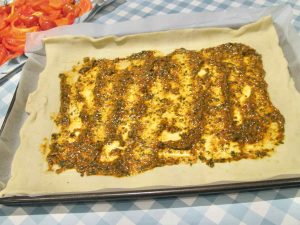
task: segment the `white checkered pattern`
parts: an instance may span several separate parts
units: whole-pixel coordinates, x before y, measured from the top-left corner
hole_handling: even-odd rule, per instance
[[[168,198],[128,201],[112,201],[108,202],[72,204],[64,205],[60,204],[44,206],[30,206],[16,207],[0,206],[0,224],[87,224],[228,224],[232,225],[249,224],[253,224],[257,225],[264,224],[300,224],[300,192],[299,188],[283,189],[270,191],[248,192],[230,194],[186,197],[176,198]]]
[[[114,201],[98,203],[89,203],[42,206],[10,207],[0,205],[0,224],[24,224],[28,225],[39,224],[137,224],[228,224],[232,225],[251,224],[259,225],[278,224],[300,224],[300,192],[299,188],[290,188],[275,190],[202,196],[196,196],[176,198],[170,198],[124,201]],[[118,0],[102,12],[97,22],[109,24],[127,20],[135,20],[152,15],[176,13],[183,13],[220,10],[239,7],[254,7],[273,6],[287,2],[282,0],[258,0],[254,1],[246,0],[233,1],[229,0],[146,0]],[[16,76],[4,85],[0,87],[0,125],[4,117],[18,81],[20,77]],[[290,0],[288,2],[293,9],[293,24],[300,33],[300,2],[296,0]]]

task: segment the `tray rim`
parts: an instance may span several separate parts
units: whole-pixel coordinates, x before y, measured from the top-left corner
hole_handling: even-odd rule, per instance
[[[29,196],[22,195],[18,196],[4,197],[0,198],[0,204],[7,205],[23,205],[46,204],[68,203],[91,202],[105,201],[126,200],[131,200],[151,198],[173,197],[188,196],[231,193],[234,192],[238,192],[255,191],[272,189],[285,188],[300,187],[300,177],[296,177],[294,178],[275,179],[246,182],[237,182],[221,184],[194,186],[188,186],[171,188],[149,189],[134,190],[120,191],[84,193],[58,194],[49,195]]]

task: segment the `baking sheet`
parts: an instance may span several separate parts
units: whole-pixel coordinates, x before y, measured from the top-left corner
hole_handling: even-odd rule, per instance
[[[6,128],[1,137],[1,154],[7,157],[7,161],[11,159],[14,153],[9,149],[14,149],[18,146],[18,142],[11,139],[10,137],[14,137],[15,131],[18,131],[22,122],[26,116],[23,111],[17,110],[16,109],[17,106],[23,105],[23,109],[24,111],[24,102],[26,102],[27,97],[28,93],[35,89],[37,79],[32,80],[32,78],[27,76],[29,75],[37,77],[37,72],[42,71],[44,61],[40,61],[42,57],[38,55],[38,54],[42,54],[42,50],[37,54],[33,54],[30,58],[24,69],[22,80],[20,86],[18,93],[17,100],[16,104],[8,120]],[[281,9],[273,11],[278,14],[281,19],[283,18],[286,23],[290,22],[286,16],[290,15],[290,8],[284,8],[284,10]],[[9,170],[7,166],[3,169],[6,170],[6,178],[4,175],[3,183],[7,183],[6,182],[9,176]],[[289,44],[293,46],[293,43],[289,43],[289,38],[285,39],[281,39],[281,43],[285,41]],[[169,16],[165,16],[166,21],[170,21]],[[232,26],[237,26],[236,20],[235,23],[232,23]],[[224,21],[229,23],[225,15]],[[218,15],[211,14],[211,16],[218,17]],[[36,46],[38,46],[39,42],[35,42]],[[202,18],[199,16],[204,14],[200,14],[199,13],[198,18]],[[170,28],[176,28],[176,24],[172,27]],[[131,27],[138,27],[131,24]],[[268,10],[264,9],[264,12],[268,12]],[[149,20],[154,20],[154,18],[149,18]],[[285,33],[282,37],[286,38]],[[162,18],[156,18],[161,21]],[[24,78],[25,74],[27,75],[25,80]],[[137,21],[142,25],[142,22]],[[291,36],[295,38],[296,36],[290,35]],[[248,16],[251,15],[249,11]],[[275,23],[276,21],[275,17],[274,19]],[[195,27],[195,24],[191,25]],[[295,49],[289,49],[292,50],[297,50]],[[15,130],[12,129],[12,125],[13,127]],[[205,16],[207,19],[207,14]],[[145,22],[147,23],[147,18]],[[3,151],[5,149],[8,151]],[[0,173],[3,175],[5,173]],[[295,34],[295,32],[291,34]],[[8,166],[9,162],[7,162]],[[277,28],[278,30],[278,23]],[[130,22],[131,23],[135,22]]]

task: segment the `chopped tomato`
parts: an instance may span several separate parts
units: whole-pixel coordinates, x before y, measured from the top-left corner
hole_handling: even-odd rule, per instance
[[[58,19],[63,17],[62,12],[61,14],[61,10],[54,10],[54,9],[48,13],[45,13],[45,16],[46,14],[48,18],[52,20]]]
[[[73,13],[74,12],[76,8],[74,4],[66,3],[68,4],[65,4],[62,8],[62,13],[65,17],[66,16],[70,13]]]
[[[49,0],[49,6],[55,9],[61,9],[63,6],[63,2],[60,0]]]
[[[10,33],[11,33],[13,37],[20,39],[20,38],[25,39],[26,37],[26,33],[33,32],[37,31],[39,28],[38,26],[26,27],[22,20],[20,19],[15,19],[11,24],[11,28]]]
[[[10,28],[10,26],[6,26],[6,27],[2,29],[0,33],[0,37],[5,37],[10,35],[11,26]]]
[[[0,9],[0,14],[10,14],[11,12],[11,6],[9,5],[5,6],[1,6]]]
[[[55,20],[55,23],[58,25],[56,26],[69,25],[73,23],[74,23],[74,21],[76,17],[73,13],[70,13],[67,15],[68,16],[60,19]]]
[[[46,4],[48,4],[48,1],[46,0],[33,0],[35,1],[30,1],[30,5],[35,11],[39,11],[40,9],[39,5],[40,6]]]
[[[41,4],[43,5],[39,5],[39,11],[41,11],[47,14],[51,14],[52,11],[54,10],[56,10],[49,5],[47,4]]]
[[[20,6],[24,6],[26,4],[26,0],[15,0],[14,2],[14,6],[19,7]]]
[[[39,22],[41,30],[47,30],[55,27],[58,25],[55,22],[45,17],[40,17],[39,20]]]
[[[58,26],[67,25],[71,24],[69,19],[67,18],[60,18],[62,19],[57,19],[55,20],[55,24]]]
[[[20,6],[18,10],[20,13],[20,15],[29,16],[31,16],[35,11],[31,6],[27,5],[22,5],[24,6]]]
[[[26,27],[38,26],[39,24],[39,18],[37,16],[33,15],[26,16],[24,15],[20,15],[20,18]]]
[[[15,52],[8,55],[6,61],[10,60],[18,56],[23,54],[23,51],[19,51],[21,52]]]
[[[8,14],[2,13],[4,14],[0,14],[0,30],[1,30],[7,26],[8,24],[9,23],[5,21],[5,17],[6,18]]]
[[[1,20],[4,20],[10,13],[11,12],[7,12],[4,8],[3,10],[0,10],[0,14]]]
[[[13,6],[12,5],[10,14],[6,17],[5,21],[10,22],[14,20],[16,17],[17,19],[17,17],[19,13],[16,12],[15,14],[15,7]]]
[[[26,40],[13,38],[5,37],[2,39],[2,43],[4,47],[8,50],[12,51],[13,52],[22,52],[24,51],[24,47],[25,41]]]
[[[61,0],[61,1],[64,5],[67,4],[75,4],[75,0]]]
[[[1,44],[0,45],[0,65],[4,63],[8,55],[8,52],[5,47]]]
[[[7,22],[2,20],[1,22],[0,20],[0,30],[1,30],[7,26],[9,24]]]

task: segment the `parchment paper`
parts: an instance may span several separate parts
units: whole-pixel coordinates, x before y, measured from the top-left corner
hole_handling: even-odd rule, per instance
[[[186,165],[175,166],[180,170],[180,173],[175,175],[182,178],[180,183],[174,181],[174,176],[170,176],[173,170],[171,169],[158,168],[152,171],[130,178],[126,178],[120,183],[120,178],[106,177],[99,177],[106,183],[110,180],[119,179],[115,187],[103,185],[91,188],[88,191],[93,191],[105,188],[130,188],[141,187],[166,184],[176,186],[191,184],[191,185],[200,184],[204,184],[214,182],[245,180],[258,179],[267,179],[272,177],[263,176],[266,169],[268,169],[267,165],[264,167],[262,163],[260,167],[257,167],[257,163],[262,161],[243,160],[243,161],[226,164],[218,165],[220,171],[227,171],[230,173],[232,165],[237,164],[241,162],[245,165],[252,166],[257,172],[258,177],[252,176],[241,179],[236,179],[235,175],[228,175],[226,180],[220,179],[220,177],[223,178],[222,173],[218,176],[218,172],[206,173],[201,174],[197,177],[187,176],[190,171],[191,167]],[[44,53],[40,49],[38,52],[31,55],[28,62],[24,68],[23,75],[18,92],[16,104],[8,120],[6,128],[2,134],[0,139],[1,159],[6,159],[6,165],[1,164],[1,179],[4,185],[6,183],[9,177],[9,170],[10,162],[13,156],[13,150],[17,148],[18,144],[18,139],[13,139],[16,135],[16,131],[18,131],[26,116],[24,113],[24,108],[27,97],[30,92],[36,88],[36,82],[38,78],[38,74],[42,71],[45,58],[38,55]],[[37,194],[50,193],[46,191],[48,187],[52,185],[51,193],[63,192],[86,191],[88,189],[80,189],[82,181],[80,176],[69,171],[59,175],[59,180],[63,181],[66,185],[64,186],[56,186],[57,183],[50,182],[46,183],[39,183],[40,180],[29,177],[24,179],[29,181],[26,184],[29,189],[16,189],[6,192],[6,194],[16,195],[17,194]],[[299,39],[294,31],[287,30],[287,32],[280,33],[282,30],[280,27],[280,23],[286,25],[282,27],[288,27],[287,24],[290,24],[290,17],[286,17],[290,14],[290,8],[282,8],[274,11],[277,20],[282,22],[277,23],[277,29],[280,34],[281,42],[285,51],[287,59],[292,59],[292,68],[299,66],[299,58],[292,54],[296,47],[299,46]],[[222,13],[211,15],[215,18],[225,17],[223,20],[227,26],[230,21],[232,26],[236,26],[237,20],[233,22],[228,18],[228,14]],[[285,96],[273,89],[270,94],[276,98],[271,98],[277,107],[280,103],[276,99],[284,97]],[[283,174],[290,176],[297,175],[300,173],[299,165],[293,168],[295,169],[290,171],[283,170]],[[267,164],[272,161],[277,160],[280,167],[280,158],[272,157],[263,160]],[[289,164],[298,165],[297,157],[293,156],[289,158]],[[192,167],[197,170],[203,171],[203,167],[207,167],[206,165],[198,164]],[[32,165],[33,161],[30,161],[30,157],[27,157],[27,161],[23,162],[24,167]],[[294,84],[289,78],[285,80],[286,84],[293,88]],[[142,182],[139,182],[139,185],[135,185],[133,180],[138,179],[143,176]],[[170,21],[170,16],[165,16],[165,20],[161,18],[157,18],[159,21]],[[70,176],[74,178],[78,178],[78,183],[75,183],[69,180]],[[40,107],[47,103],[47,100],[40,99]],[[248,15],[250,21],[253,17],[249,16],[254,12],[248,12],[248,14],[244,12],[243,16]],[[98,180],[99,176],[88,177],[88,180]],[[201,16],[209,16],[205,13],[204,15],[200,13],[196,16],[201,19]],[[38,48],[39,41],[36,41],[32,46]],[[264,15],[268,10],[261,10],[260,15]],[[292,134],[292,138],[298,137],[300,133]],[[145,24],[152,20],[156,20],[154,18],[146,19]],[[236,174],[245,175],[245,171],[241,171]],[[170,27],[175,29],[176,25],[171,23]],[[285,49],[285,43],[289,48],[292,44],[293,48]],[[156,177],[164,180],[152,180]],[[194,19],[194,23],[190,26],[195,27],[196,23]],[[133,25],[136,22],[132,22],[131,27],[137,27]],[[138,21],[137,23],[141,25],[144,22]],[[34,129],[30,135],[35,135]],[[68,47],[72,48],[72,45],[76,43],[74,42]],[[277,55],[282,53],[274,51]],[[291,36],[294,41],[290,42]],[[262,169],[261,171],[257,171],[257,168]],[[281,174],[273,173],[274,176]],[[181,14],[180,19],[184,20]],[[56,66],[55,65],[52,61],[52,66]],[[29,43],[28,47],[33,43]],[[198,178],[200,182],[197,183]],[[234,15],[237,16],[238,12]],[[86,25],[89,27],[92,25]],[[39,187],[36,186],[38,183]]]

